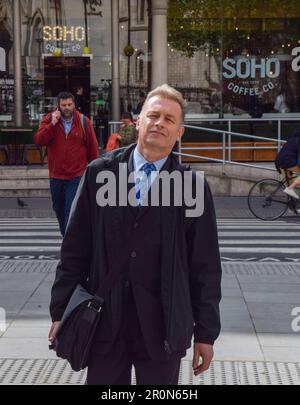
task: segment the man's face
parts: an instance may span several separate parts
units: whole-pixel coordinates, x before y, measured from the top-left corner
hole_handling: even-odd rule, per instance
[[[147,103],[137,120],[138,140],[138,144],[143,147],[161,152],[167,156],[171,151],[176,142],[184,133],[184,128],[181,126],[182,122],[182,112],[180,106],[177,102],[157,96],[153,96]]]
[[[75,104],[72,99],[73,98],[67,98],[69,99],[64,99],[60,100],[59,105],[62,115],[65,118],[69,118],[72,116],[75,109]]]

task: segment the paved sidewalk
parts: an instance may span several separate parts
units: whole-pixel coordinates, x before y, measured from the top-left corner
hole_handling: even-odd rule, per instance
[[[294,308],[298,308],[300,316],[300,265],[292,263],[227,263],[223,264],[223,298],[221,303],[222,333],[215,345],[215,357],[211,370],[199,377],[193,377],[191,367],[192,351],[188,352],[182,364],[180,384],[188,384],[300,384],[300,332],[292,332],[292,322],[298,321],[291,315]],[[76,373],[72,372],[67,363],[56,358],[54,353],[48,350],[47,336],[50,324],[48,309],[51,288],[56,265],[56,261],[18,261],[2,260],[0,264],[0,304],[6,311],[7,330],[0,333],[0,384],[83,384],[86,372]]]

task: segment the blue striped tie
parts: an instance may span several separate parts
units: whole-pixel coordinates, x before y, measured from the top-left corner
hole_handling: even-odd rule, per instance
[[[148,192],[149,179],[149,175],[150,176],[152,171],[156,171],[156,168],[154,164],[152,163],[145,163],[140,170],[144,172],[146,174],[147,178],[147,183],[146,187]],[[138,178],[137,181],[137,187],[138,189],[136,193],[136,198],[138,201],[138,205],[140,206],[143,204],[141,203],[144,198],[145,195],[141,195],[142,184],[145,179],[142,179]]]

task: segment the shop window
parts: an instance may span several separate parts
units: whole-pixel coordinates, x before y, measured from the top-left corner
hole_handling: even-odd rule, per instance
[[[222,117],[227,114],[258,118],[272,114],[291,114],[300,111],[300,4],[299,0],[291,0],[284,2],[273,0],[267,2],[255,0],[250,3],[242,1],[206,0],[199,2],[188,0],[181,2],[169,0],[168,17],[168,33],[169,53],[168,76],[170,82],[184,92],[189,102],[199,102],[204,113],[217,113]]]

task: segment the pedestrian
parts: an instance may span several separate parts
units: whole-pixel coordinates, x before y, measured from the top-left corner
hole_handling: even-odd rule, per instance
[[[84,89],[82,85],[78,85],[75,89],[75,106],[78,111],[83,114],[89,117],[89,105],[84,94]]]
[[[283,190],[286,194],[295,199],[299,199],[299,196],[295,189],[300,188],[300,128],[298,128],[293,135],[287,141],[282,147],[276,157],[275,162],[275,166],[278,171],[287,182],[287,187]],[[298,176],[293,176],[295,172]]]
[[[74,96],[68,92],[60,92],[57,97],[57,109],[53,112],[48,114],[43,118],[39,128],[34,137],[36,145],[47,146],[47,151],[51,193],[53,208],[55,212],[59,223],[61,234],[64,236],[67,223],[72,202],[74,198],[81,178],[86,168],[87,164],[95,159],[99,156],[99,150],[95,134],[90,120],[75,109]]]
[[[294,99],[292,90],[289,85],[288,83],[282,82],[279,88],[278,94],[275,101],[273,109],[276,112],[283,114],[285,114],[293,111],[294,104]]]
[[[119,138],[120,146],[123,147],[129,145],[136,142],[136,129],[135,125],[133,121],[133,118],[130,112],[124,112],[121,116],[121,120],[122,124],[120,129],[118,133],[119,135],[118,140]]]
[[[192,217],[184,216],[184,206],[146,206],[144,202],[153,187],[148,177],[150,170],[157,176],[159,172],[182,175],[187,169],[180,165],[171,152],[176,140],[183,135],[183,111],[184,101],[181,94],[168,85],[162,85],[149,93],[137,122],[138,143],[113,151],[89,165],[82,181],[72,208],[68,229],[62,245],[61,256],[51,294],[50,312],[53,321],[49,334],[50,343],[54,343],[61,318],[75,286],[80,282],[92,293],[96,292],[106,275],[122,260],[123,272],[111,290],[105,295],[100,322],[96,330],[88,363],[87,384],[92,385],[130,384],[132,364],[135,368],[137,384],[178,384],[181,359],[189,347],[194,336],[193,369],[195,376],[208,369],[213,356],[213,345],[220,332],[219,302],[221,297],[221,270],[214,205],[208,183],[203,184],[204,214]],[[140,187],[140,181],[132,185],[137,204],[124,206],[113,204],[100,207],[96,200],[101,187],[99,183],[101,174],[107,173],[115,176],[117,184],[123,178],[117,168],[119,163],[125,164],[129,173],[137,174],[144,171],[143,178],[147,187]],[[118,255],[125,243],[132,243],[125,260]],[[171,193],[178,195],[179,189],[174,188]]]
[[[142,110],[146,97],[145,93],[142,91],[140,91],[139,94],[139,101],[137,105],[135,110],[134,111],[135,114],[140,114]]]

